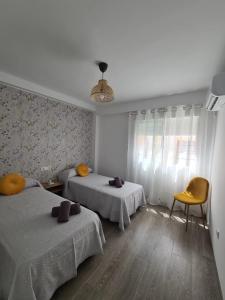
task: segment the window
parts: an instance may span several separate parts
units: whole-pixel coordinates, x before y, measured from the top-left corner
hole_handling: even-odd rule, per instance
[[[197,116],[191,117],[185,116],[182,118],[173,118],[163,119],[144,120],[139,123],[136,134],[136,141],[135,141],[137,152],[137,159],[143,170],[144,171],[148,169],[152,162],[154,162],[155,168],[166,161],[168,167],[188,167],[194,168],[197,161],[197,146],[196,137],[199,117]]]

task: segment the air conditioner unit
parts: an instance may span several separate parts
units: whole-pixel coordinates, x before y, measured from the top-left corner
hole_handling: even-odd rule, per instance
[[[225,103],[225,72],[223,73],[222,73],[215,75],[212,81],[211,89],[210,89],[206,105],[207,110],[213,111],[217,111],[221,109]]]

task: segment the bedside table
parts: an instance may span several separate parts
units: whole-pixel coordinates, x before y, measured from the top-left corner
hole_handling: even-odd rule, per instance
[[[56,182],[51,183],[53,184],[46,183],[48,182],[41,183],[44,188],[49,191],[53,193],[57,194],[61,196],[64,188],[64,186],[63,182],[56,181]]]

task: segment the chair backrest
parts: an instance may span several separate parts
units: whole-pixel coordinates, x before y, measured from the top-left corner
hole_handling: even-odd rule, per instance
[[[194,177],[189,183],[186,189],[186,191],[190,192],[195,198],[199,199],[203,202],[205,202],[207,200],[209,187],[209,183],[207,179],[200,177]]]

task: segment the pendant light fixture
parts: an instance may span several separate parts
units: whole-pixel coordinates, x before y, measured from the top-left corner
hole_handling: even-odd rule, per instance
[[[107,70],[108,64],[104,62],[99,62],[98,64],[99,68],[102,73],[102,79],[99,80],[97,85],[93,87],[93,88],[91,91],[91,99],[96,102],[99,103],[111,102],[113,100],[114,96],[114,94],[112,88],[108,85],[107,80],[103,79],[103,75],[106,70]]]

